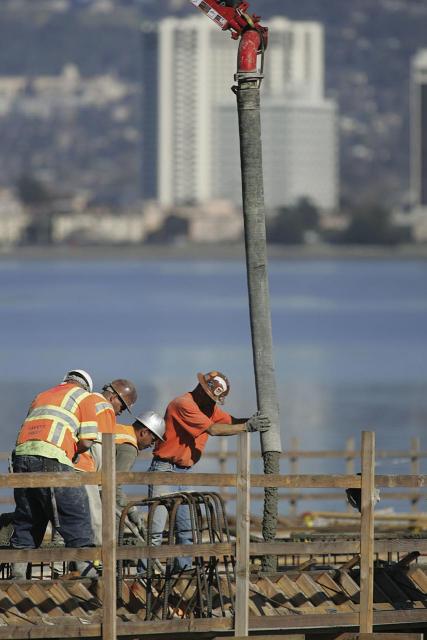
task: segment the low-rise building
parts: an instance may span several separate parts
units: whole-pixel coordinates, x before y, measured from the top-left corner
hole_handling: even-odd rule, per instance
[[[4,188],[0,190],[0,247],[6,248],[18,244],[29,222],[29,218],[27,214],[11,189]]]

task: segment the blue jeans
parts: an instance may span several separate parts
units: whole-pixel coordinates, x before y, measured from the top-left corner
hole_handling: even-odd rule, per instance
[[[177,508],[175,538],[177,544],[192,544],[193,542],[190,512],[188,505],[182,505]],[[153,546],[161,545],[163,535],[168,517],[168,513],[166,507],[162,506],[158,506],[155,510],[153,519],[152,536],[151,542]],[[175,464],[154,458],[148,470],[150,472],[167,472],[176,473],[189,472],[192,468],[179,468]],[[152,498],[182,491],[189,491],[188,487],[175,486],[171,485],[162,485],[160,486],[148,485],[148,497]],[[192,560],[190,556],[174,559],[180,570],[192,567]]]
[[[13,491],[16,505],[14,516],[14,532],[10,540],[11,547],[25,549],[37,548],[41,545],[49,520],[53,523],[63,538],[67,547],[76,548],[94,546],[89,510],[89,505],[85,487],[35,488],[18,488]],[[42,456],[18,456],[14,459],[13,468],[14,473],[37,472],[73,472],[72,468],[54,459],[46,458]],[[87,574],[88,563],[77,562],[78,569]],[[22,574],[22,566],[18,570]]]

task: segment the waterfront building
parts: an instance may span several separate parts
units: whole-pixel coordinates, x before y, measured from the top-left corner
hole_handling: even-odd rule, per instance
[[[241,202],[239,147],[235,98],[230,89],[236,66],[236,44],[201,15],[184,19],[167,18],[159,23],[156,40],[143,34],[143,58],[153,60],[151,70],[143,75],[145,80],[157,68],[158,78],[158,94],[145,93],[152,103],[145,106],[144,132],[149,125],[153,130],[144,134],[158,138],[157,175],[144,173],[144,197],[152,197],[155,190],[162,205],[167,206],[206,202],[215,198],[226,198],[237,204]],[[322,26],[314,22],[293,22],[283,18],[273,18],[267,25],[270,29],[270,40],[266,65],[266,76],[262,87],[264,168],[266,191],[266,205],[271,208],[296,202],[299,198],[308,197],[321,209],[334,209],[338,198],[338,152],[335,102],[324,99],[324,36]],[[148,142],[143,152],[146,164],[155,157]],[[151,115],[158,113],[156,129]]]

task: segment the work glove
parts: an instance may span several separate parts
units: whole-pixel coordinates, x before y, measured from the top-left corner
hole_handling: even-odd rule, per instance
[[[271,422],[269,417],[264,414],[258,412],[251,417],[250,417],[246,423],[246,430],[251,433],[256,432],[265,432],[269,430],[271,426]]]

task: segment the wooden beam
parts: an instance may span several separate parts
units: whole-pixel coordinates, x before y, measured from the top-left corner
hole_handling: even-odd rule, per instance
[[[101,472],[88,473],[81,474],[61,472],[61,473],[54,472],[52,473],[24,473],[0,474],[0,485],[2,489],[7,488],[30,488],[51,487],[55,488],[60,487],[79,487],[87,484],[90,485],[101,484]]]
[[[339,555],[360,554],[360,544],[359,540],[344,541],[334,540],[332,544],[330,541],[301,542],[297,541],[267,543],[261,542],[250,542],[250,556],[275,555],[281,556],[290,555],[321,555],[328,554]],[[118,547],[116,551],[117,559],[137,559],[141,557],[150,557],[164,560],[170,557],[180,557],[185,553],[194,557],[202,556],[207,558],[213,556],[235,555],[237,546],[233,543],[205,543],[198,545],[190,545],[189,549],[182,545],[163,545],[159,547],[129,546]],[[102,548],[50,548],[29,550],[7,549],[0,549],[0,562],[31,562],[35,563],[61,561],[84,560],[102,560]],[[403,553],[417,552],[427,554],[427,539],[382,539],[374,541],[374,553],[398,552]]]
[[[102,443],[102,547],[103,569],[103,612],[102,635],[103,640],[117,640],[117,615],[116,611],[117,597],[116,570],[116,466],[114,438],[113,434],[103,434]]]
[[[134,545],[127,545],[117,548],[117,560],[131,559],[148,558],[163,560],[174,557],[181,557],[184,553],[189,556],[196,557],[204,557],[232,555],[236,554],[236,543],[202,543],[204,544],[180,545],[142,546]]]
[[[361,558],[360,565],[360,633],[372,634],[373,629],[373,622],[374,550],[374,516],[375,468],[375,436],[373,432],[363,431],[362,436],[362,473],[361,506],[360,553]]]
[[[360,554],[360,544],[359,540],[344,541],[336,540],[332,542],[328,541],[317,541],[313,542],[297,541],[265,543],[261,542],[250,542],[250,556],[276,555],[280,556],[291,555],[321,555],[328,554],[339,555]],[[117,559],[137,559],[141,557],[150,557],[164,560],[170,557],[180,557],[185,553],[194,557],[201,556],[207,558],[213,556],[235,555],[237,546],[233,543],[205,543],[198,545],[190,545],[188,549],[183,545],[163,545],[159,547],[129,546],[118,547],[116,551]],[[61,561],[84,560],[102,560],[102,548],[47,548],[31,550],[0,549],[0,562],[31,562],[35,563]],[[384,539],[376,540],[374,544],[374,553],[398,552],[403,553],[417,552],[427,554],[427,539]]]
[[[318,475],[296,475],[296,476],[273,474],[266,475],[262,474],[251,474],[251,486],[261,488],[267,487],[290,488],[336,488],[361,487],[361,480],[360,476],[322,474]],[[174,480],[182,486],[215,486],[222,487],[226,486],[235,487],[236,481],[236,474],[191,473],[191,477],[185,473],[175,473]],[[171,483],[167,473],[156,472],[152,473],[144,472],[121,472],[116,475],[118,484],[145,484],[166,485]]]
[[[70,638],[70,639],[83,638],[101,638],[101,624],[88,624],[80,625],[78,621],[65,624],[58,624],[53,617],[49,625],[38,625],[29,626],[25,625],[0,627],[0,640],[14,640],[49,639],[56,640]]]
[[[282,488],[331,488],[344,489],[348,487],[360,488],[362,483],[359,475],[310,475],[306,474],[293,476],[273,474],[267,476],[255,473],[251,478],[251,483],[253,487],[263,488],[267,486]],[[0,487],[5,488],[51,487],[93,485],[101,483],[101,472],[80,474],[64,473],[59,474],[53,473],[0,474]],[[236,474],[195,473],[190,475],[177,473],[175,480],[182,486],[235,487],[236,481]],[[420,488],[427,487],[427,475],[380,475],[375,477],[375,486],[385,488]],[[169,473],[128,472],[119,472],[116,480],[120,484],[146,484],[150,482],[159,485],[166,485],[170,482]]]
[[[85,560],[102,560],[102,551],[100,547],[88,548],[75,548],[53,547],[55,548],[31,549],[0,549],[0,562],[32,562],[34,563]]]
[[[391,633],[393,632],[385,633],[351,633],[347,632],[336,636],[334,640],[423,640],[423,634],[417,633]]]
[[[247,636],[249,629],[249,574],[250,510],[250,435],[246,432],[239,435],[238,442],[237,473],[236,488],[237,492],[236,507],[236,584],[235,607],[235,636]]]
[[[268,635],[244,636],[234,637],[234,640],[296,640],[305,640],[305,634],[294,634],[278,635]],[[233,636],[224,635],[218,636],[210,640],[225,640],[226,638],[230,638]],[[418,640],[418,638],[411,639],[408,640]]]

